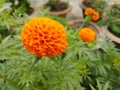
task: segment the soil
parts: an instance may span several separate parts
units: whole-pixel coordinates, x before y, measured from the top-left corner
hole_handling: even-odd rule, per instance
[[[114,42],[116,46],[116,48],[120,49],[120,44]]]
[[[34,9],[28,6],[27,9],[26,13],[29,15],[31,15],[34,11]]]
[[[46,3],[45,6],[46,7],[50,7],[50,11],[60,11],[64,10],[68,8],[68,3],[64,2],[60,2],[55,4]]]
[[[90,0],[83,0],[83,4],[88,7],[89,6],[92,4],[88,1]]]

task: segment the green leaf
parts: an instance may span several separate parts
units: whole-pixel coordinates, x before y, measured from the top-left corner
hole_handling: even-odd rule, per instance
[[[67,82],[69,90],[74,90],[74,88],[72,84],[72,83],[68,82],[68,84]]]
[[[2,39],[2,44],[5,45],[11,37],[12,36],[10,36],[6,37],[3,41]]]
[[[103,89],[104,90],[108,90],[109,88],[109,81],[107,81],[104,86]]]
[[[112,23],[111,28],[113,31],[113,32],[118,33],[120,33],[120,26],[116,25],[117,24],[113,24]]]
[[[97,81],[96,79],[97,83],[98,90],[102,90],[102,86],[98,80]]]
[[[97,90],[91,85],[90,83],[90,88],[93,90]]]

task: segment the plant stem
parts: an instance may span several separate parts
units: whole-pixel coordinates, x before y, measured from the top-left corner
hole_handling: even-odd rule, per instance
[[[87,24],[91,21],[92,17],[91,15],[87,15],[84,20],[84,21],[80,26],[78,30],[76,30],[75,35],[77,35],[80,29],[86,26],[87,26]]]
[[[87,15],[84,20],[84,21],[81,25],[79,29],[83,28],[83,27],[87,26],[87,25],[91,20],[92,16],[91,18],[91,15]]]
[[[42,57],[35,57],[31,66],[29,71],[31,71],[33,67],[41,58]]]

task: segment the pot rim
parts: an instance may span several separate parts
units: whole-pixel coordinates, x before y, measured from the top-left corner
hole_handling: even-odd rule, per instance
[[[101,28],[104,34],[108,37],[113,41],[119,44],[120,44],[120,38],[116,36],[109,31],[107,26],[102,26]]]
[[[78,19],[74,20],[68,21],[68,26],[71,26],[76,23],[83,22],[85,20],[83,19]],[[101,33],[101,29],[98,25],[91,21],[91,22],[88,23],[89,27],[91,25],[92,26],[99,32],[97,33]]]
[[[54,15],[60,15],[70,12],[72,10],[72,6],[70,4],[67,9],[59,11],[49,11],[49,14]]]
[[[95,46],[95,47],[92,48],[94,49],[98,49],[102,46],[98,44],[102,43],[103,39],[102,37],[106,36],[102,33],[102,31],[101,27],[96,24],[95,23],[91,21],[92,22],[87,23],[90,25],[88,27],[93,28],[93,31],[94,29],[97,35],[96,39],[98,42]],[[83,22],[85,20],[83,19],[78,19],[74,20],[68,21],[68,26],[71,26],[80,22]],[[92,26],[93,27],[91,27],[91,26]]]

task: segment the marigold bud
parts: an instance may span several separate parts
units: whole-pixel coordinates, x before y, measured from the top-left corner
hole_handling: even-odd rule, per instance
[[[93,42],[91,41],[95,40],[96,36],[96,33],[93,29],[85,27],[85,28],[80,29],[79,34],[80,39],[81,39],[86,42]]]

